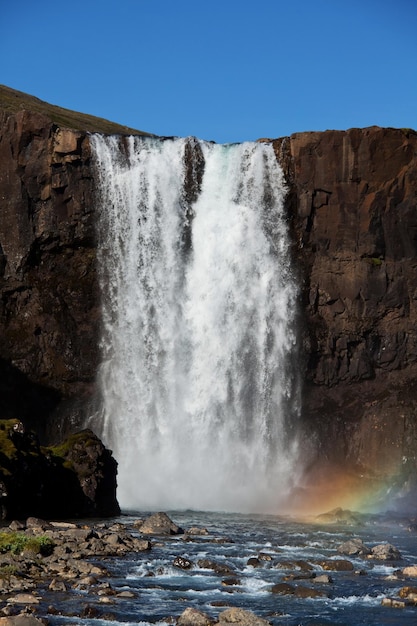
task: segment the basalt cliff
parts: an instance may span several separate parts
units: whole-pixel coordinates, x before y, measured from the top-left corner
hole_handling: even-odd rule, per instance
[[[417,440],[417,133],[409,129],[373,128],[301,133],[272,141],[278,158],[284,170],[288,186],[287,207],[293,241],[294,267],[300,282],[300,369],[303,379],[303,435],[313,463],[342,465],[371,476],[386,477],[405,469],[412,473],[416,468]],[[24,109],[3,105],[0,97],[0,419],[19,419],[29,428],[34,428],[44,442],[52,442],[82,426],[84,418],[94,412],[97,399],[95,381],[99,358],[100,311],[96,267],[95,218],[95,180],[87,131],[129,134],[131,129],[101,125],[92,118],[60,118],[56,111],[24,103]]]
[[[289,213],[293,221],[294,251],[302,289],[301,314],[303,344],[301,352],[304,365],[303,420],[316,445],[316,453],[333,466],[353,467],[363,475],[382,478],[401,476],[400,481],[412,480],[415,470],[417,443],[417,358],[417,291],[417,133],[411,130],[372,127],[341,132],[336,131],[300,133],[274,142],[276,153],[285,171],[290,191],[287,198]]]

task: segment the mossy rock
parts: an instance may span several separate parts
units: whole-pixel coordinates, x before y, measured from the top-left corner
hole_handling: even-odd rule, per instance
[[[119,514],[120,510],[116,497],[116,462],[100,440],[92,431],[86,430],[71,435],[64,441],[53,447],[40,447],[36,436],[30,432],[26,432],[22,423],[18,420],[0,420],[0,516],[4,519],[23,519],[30,516],[41,517],[45,519],[58,518],[101,516],[111,516]]]

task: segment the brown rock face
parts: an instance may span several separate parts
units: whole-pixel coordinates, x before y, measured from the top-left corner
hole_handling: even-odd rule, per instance
[[[99,317],[97,281],[96,277],[93,208],[93,182],[89,162],[89,143],[85,133],[59,129],[41,114],[22,111],[14,115],[0,114],[0,392],[4,400],[0,404],[0,418],[18,417],[27,423],[35,424],[40,432],[47,429],[42,423],[66,400],[66,417],[78,423],[83,409],[77,408],[90,396],[97,363],[97,329]]]
[[[276,153],[286,173],[289,188],[288,209],[292,220],[295,266],[301,283],[300,326],[302,341],[300,367],[305,378],[303,412],[305,445],[311,447],[311,463],[318,460],[350,467],[369,476],[384,477],[397,472],[399,467],[415,469],[417,434],[417,135],[414,131],[375,128],[305,133],[274,141]],[[43,441],[59,440],[62,435],[79,427],[94,405],[100,319],[94,220],[94,175],[87,132],[58,127],[45,114],[23,111],[0,113],[0,419],[17,418],[36,429]]]
[[[359,465],[364,471],[386,476],[397,470],[404,460],[415,456],[417,437],[416,405],[417,335],[417,133],[411,131],[373,128],[298,134],[274,142],[277,155],[283,166],[290,186],[288,201],[293,220],[296,254],[301,273],[303,330],[306,383],[304,390],[304,414],[309,432],[318,435],[321,458]]]

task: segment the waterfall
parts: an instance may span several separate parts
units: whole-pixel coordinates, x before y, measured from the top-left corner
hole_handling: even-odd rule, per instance
[[[129,510],[184,509],[243,511],[276,511],[292,485],[297,465],[295,441],[291,434],[298,410],[298,388],[294,374],[296,285],[290,266],[288,229],[283,211],[285,188],[283,174],[269,144],[216,145],[191,139],[161,139],[90,136],[98,178],[98,214],[99,267],[102,296],[102,362],[99,374],[103,410],[97,430],[119,462],[118,495],[122,507]]]

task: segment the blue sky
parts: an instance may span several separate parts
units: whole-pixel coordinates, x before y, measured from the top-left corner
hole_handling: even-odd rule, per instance
[[[31,94],[57,105],[95,115],[159,135],[194,136],[223,143],[269,137],[274,138],[308,130],[343,129],[373,125],[417,128],[417,0],[209,0],[99,0],[1,0],[0,83]]]

